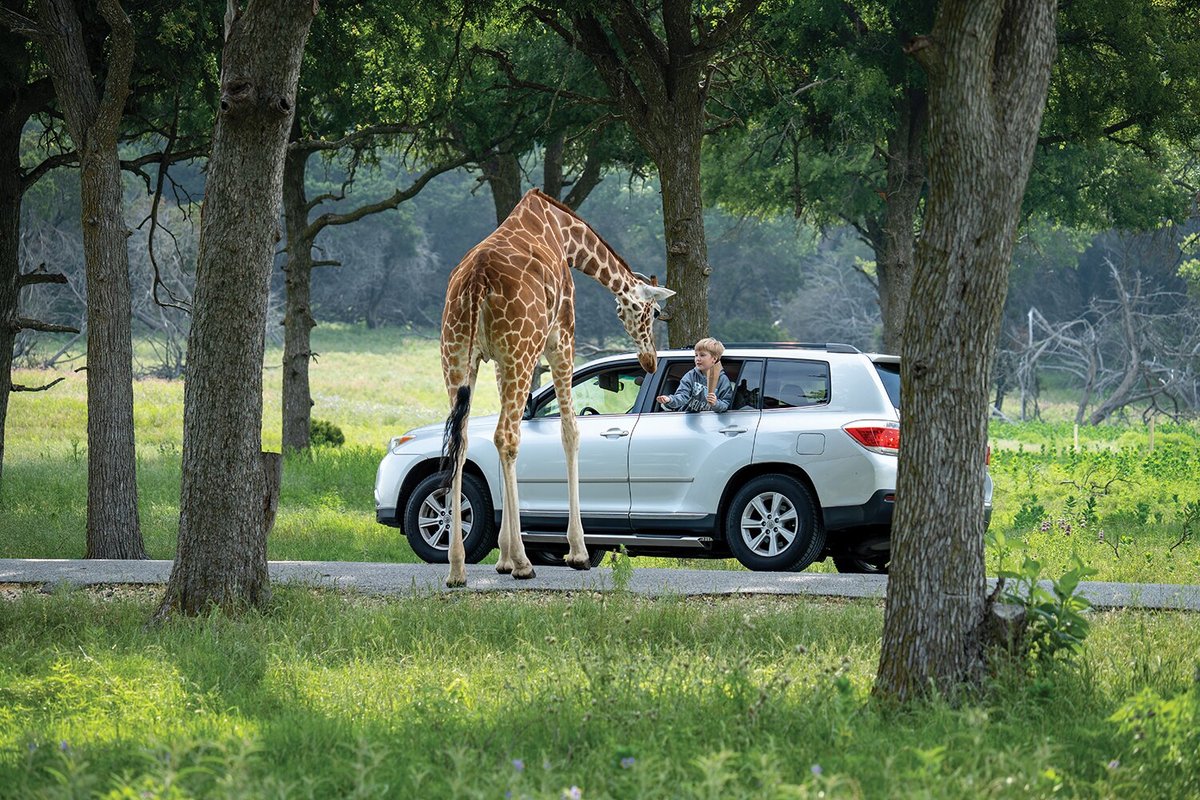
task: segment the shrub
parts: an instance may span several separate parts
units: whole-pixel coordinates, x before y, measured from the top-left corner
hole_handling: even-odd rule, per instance
[[[341,429],[331,421],[313,418],[310,423],[310,443],[312,447],[319,447],[323,446],[336,447],[342,446],[345,441],[345,437]]]

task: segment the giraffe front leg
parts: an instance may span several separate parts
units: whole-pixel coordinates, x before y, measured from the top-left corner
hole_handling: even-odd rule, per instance
[[[579,504],[578,479],[578,451],[579,441],[578,428],[571,405],[562,405],[563,412],[561,417],[562,429],[562,439],[567,468],[569,511],[567,535],[569,551],[565,559],[567,565],[578,570],[589,570],[591,565],[585,542]]]

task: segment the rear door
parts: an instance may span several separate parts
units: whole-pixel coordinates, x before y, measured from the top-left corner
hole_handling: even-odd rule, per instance
[[[734,401],[726,413],[666,411],[653,404],[653,410],[643,413],[629,446],[630,515],[635,528],[669,530],[674,528],[691,529],[713,525],[720,497],[731,474],[751,461],[761,412],[759,408],[763,363],[760,359],[740,360],[726,358],[723,365],[735,388]],[[654,375],[659,381],[653,389],[653,395],[670,394],[682,376],[695,365],[689,360],[670,361]]]

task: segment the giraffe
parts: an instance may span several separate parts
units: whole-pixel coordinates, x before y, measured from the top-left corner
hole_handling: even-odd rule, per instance
[[[589,569],[578,500],[578,433],[571,398],[574,346],[574,285],[569,269],[575,268],[606,286],[616,298],[618,316],[637,345],[640,366],[651,374],[658,364],[651,326],[660,309],[659,303],[675,293],[633,272],[602,238],[570,208],[536,188],[527,192],[497,229],[465,255],[450,275],[442,321],[441,360],[451,411],[445,425],[445,454],[452,473],[449,482],[452,510],[447,587],[466,585],[461,519],[461,482],[466,457],[467,419],[480,361],[494,360],[501,408],[494,436],[503,474],[502,514],[497,571],[522,580],[536,576],[520,537],[516,466],[520,435],[519,425],[531,386],[534,368],[542,354],[547,359],[561,413],[561,436],[566,457],[569,507],[567,564],[576,569]]]

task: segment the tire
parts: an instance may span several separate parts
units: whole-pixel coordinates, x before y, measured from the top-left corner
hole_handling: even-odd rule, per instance
[[[446,564],[449,560],[450,515],[449,490],[441,488],[446,473],[438,471],[422,480],[409,496],[403,515],[403,531],[416,555],[428,563]],[[468,473],[464,473],[462,479],[463,544],[467,563],[478,563],[497,546],[497,533],[490,496],[482,482]]]
[[[757,571],[799,571],[810,565],[822,550],[825,540],[825,532],[809,490],[795,479],[782,475],[764,475],[751,480],[738,491],[731,502],[725,521],[726,543],[733,554],[746,568]]]
[[[543,566],[566,566],[565,556],[568,551],[566,547],[561,547],[549,549],[533,548],[526,546],[526,555],[533,564]],[[600,566],[607,553],[605,549],[595,548],[588,548],[590,566],[594,568]]]
[[[843,554],[832,558],[834,565],[839,573],[852,574],[874,574],[887,575],[890,558],[882,559],[866,559],[850,555]]]

